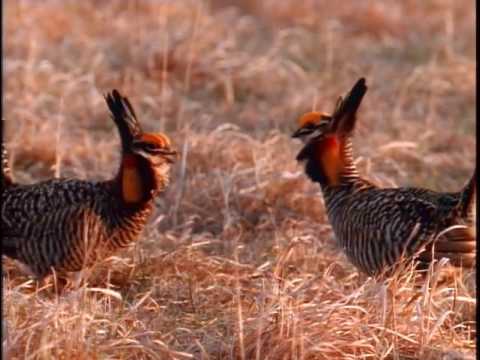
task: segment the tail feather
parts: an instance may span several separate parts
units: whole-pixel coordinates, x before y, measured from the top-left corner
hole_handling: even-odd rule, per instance
[[[111,113],[111,116],[119,131],[122,143],[123,150],[128,150],[134,138],[139,135],[142,131],[140,124],[132,107],[128,99],[122,96],[115,88],[113,91],[105,96],[105,100]]]
[[[354,128],[356,120],[356,113],[368,88],[367,87],[364,78],[360,78],[355,84],[345,98],[346,99],[339,98],[336,108],[332,116],[333,119],[332,128],[339,133],[348,134],[352,132]]]
[[[463,217],[468,219],[470,221],[474,222],[476,214],[475,215],[476,207],[476,188],[477,186],[476,167],[471,178],[463,190],[462,193],[460,205],[461,212]]]

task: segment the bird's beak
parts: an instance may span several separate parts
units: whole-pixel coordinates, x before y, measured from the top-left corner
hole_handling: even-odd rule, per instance
[[[163,149],[162,154],[169,163],[173,163],[179,158],[179,154],[176,150],[170,149],[168,150],[164,150]]]
[[[302,128],[300,128],[296,130],[291,136],[291,138],[300,138],[303,134]]]

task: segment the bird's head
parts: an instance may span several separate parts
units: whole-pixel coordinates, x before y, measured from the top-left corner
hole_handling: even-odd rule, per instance
[[[332,114],[320,112],[309,112],[301,116],[298,120],[299,127],[292,135],[293,138],[298,138],[303,141],[304,145],[296,157],[297,161],[306,161],[306,173],[312,179],[324,185],[335,186],[339,184],[344,172],[347,167],[351,168],[351,164],[347,164],[348,160],[347,155],[349,147],[348,142],[354,130],[356,119],[356,113],[367,90],[365,79],[361,78],[355,84],[350,92],[344,99],[340,97]]]
[[[345,138],[349,137],[352,133],[354,129],[356,120],[356,113],[367,90],[364,78],[360,78],[355,84],[345,98],[340,97],[337,102],[334,110],[332,114],[317,111],[309,112],[301,116],[298,120],[299,127],[291,136],[302,140],[305,145],[298,155],[296,160],[303,160],[313,155],[318,156],[324,151],[328,154],[334,152],[338,152]]]
[[[292,138],[297,138],[306,143],[315,138],[320,139],[326,136],[330,132],[330,128],[332,117],[331,115],[323,112],[313,111],[314,112],[309,112],[299,117],[298,121],[299,127],[292,135]]]
[[[105,99],[111,113],[111,117],[116,125],[120,135],[123,155],[122,164],[122,177],[126,185],[125,189],[134,189],[126,196],[133,199],[139,198],[137,189],[142,188],[143,190],[149,188],[155,191],[162,190],[168,185],[171,165],[174,163],[177,157],[177,151],[172,147],[171,142],[168,136],[162,133],[144,132],[138,120],[134,110],[128,99],[120,94],[117,90],[113,90],[112,92],[106,95]]]
[[[146,160],[150,165],[157,179],[168,179],[171,166],[174,163],[178,156],[177,151],[172,146],[169,137],[162,133],[141,133],[139,136],[134,138],[131,144],[130,150],[132,154],[134,154]]]
[[[161,164],[170,164],[174,162],[176,158],[177,152],[172,148],[170,139],[164,133],[152,133],[144,132],[138,120],[134,110],[128,99],[120,94],[117,90],[114,90],[105,97],[108,106],[113,120],[117,126],[121,138],[122,148],[125,154],[136,154],[148,161],[151,165],[155,166]]]
[[[131,152],[138,155],[146,159],[154,165],[161,163],[174,163],[177,157],[177,151],[173,149],[171,142],[168,136],[162,133],[142,133],[138,138],[134,138],[131,145]]]

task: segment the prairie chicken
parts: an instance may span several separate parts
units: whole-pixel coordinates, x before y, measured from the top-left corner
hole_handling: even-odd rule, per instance
[[[9,173],[3,175],[9,185],[1,192],[2,254],[22,262],[33,275],[40,279],[49,274],[52,268],[59,274],[78,271],[128,245],[139,237],[154,207],[154,199],[169,183],[170,167],[176,156],[176,151],[172,149],[169,138],[164,134],[143,132],[130,102],[114,89],[105,99],[120,135],[122,150],[121,161],[118,172],[112,180],[96,182],[71,179],[54,179],[30,185],[12,184]]]
[[[337,240],[355,266],[369,275],[373,275],[392,270],[401,259],[419,259],[420,263],[427,264],[433,259],[447,257],[455,266],[473,266],[475,262],[476,239],[475,222],[476,170],[468,183],[461,191],[453,193],[444,193],[418,188],[380,188],[360,176],[356,169],[353,158],[351,141],[355,127],[357,110],[367,90],[363,77],[353,87],[345,99],[339,98],[333,114],[314,112],[307,113],[299,118],[299,128],[291,137],[300,138],[305,144],[295,159],[300,162],[305,162],[305,173],[314,182],[319,183],[324,197],[327,214]]]

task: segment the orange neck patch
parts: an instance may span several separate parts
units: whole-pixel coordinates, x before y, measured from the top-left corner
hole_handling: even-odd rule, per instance
[[[344,169],[345,163],[342,155],[341,146],[341,141],[338,137],[334,136],[328,136],[322,141],[317,145],[315,152],[315,157],[317,161],[321,164],[321,167],[328,182],[327,185],[338,185],[340,182],[340,178],[342,173]]]
[[[139,166],[139,160],[135,156],[130,154],[126,154],[122,160],[122,177],[121,182],[122,194],[123,200],[127,203],[138,203],[144,200],[145,194],[145,189],[144,182],[142,178]]]

